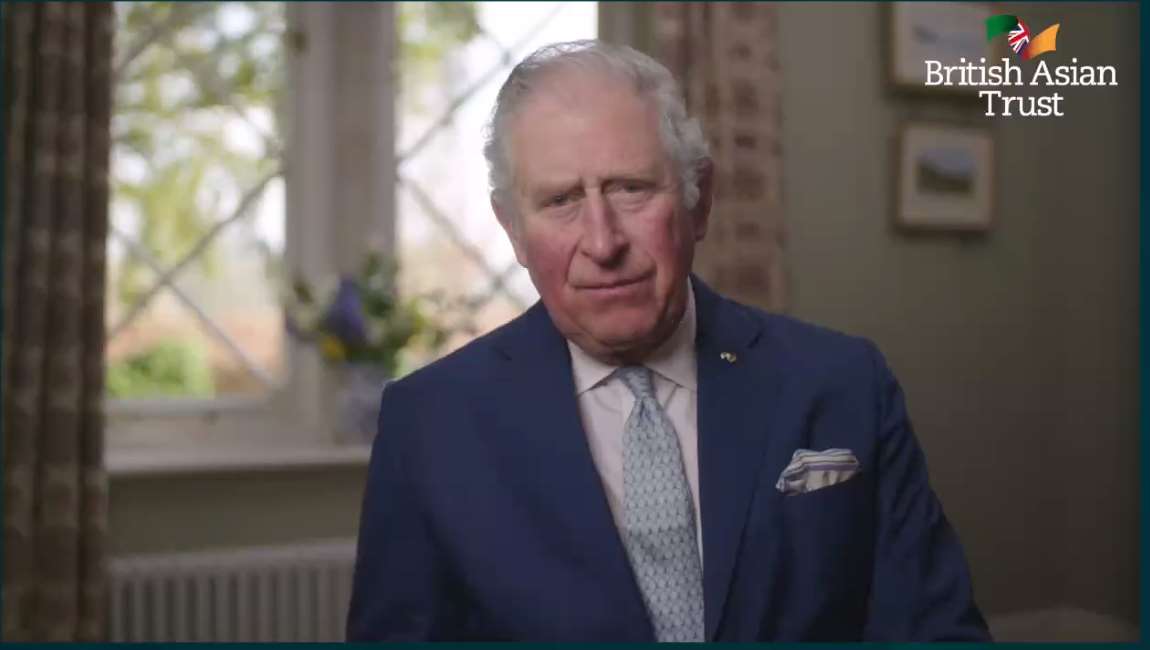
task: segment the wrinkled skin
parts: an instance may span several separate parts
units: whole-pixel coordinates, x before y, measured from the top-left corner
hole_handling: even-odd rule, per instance
[[[652,102],[638,95],[631,86],[603,72],[571,70],[555,72],[533,91],[510,123],[508,136],[514,181],[513,205],[492,204],[513,245],[519,263],[526,267],[555,326],[566,338],[603,362],[622,365],[639,362],[673,332],[684,312],[695,244],[705,236],[711,203],[711,163],[699,169],[700,198],[692,209],[685,208],[677,170],[659,137],[657,112]]]

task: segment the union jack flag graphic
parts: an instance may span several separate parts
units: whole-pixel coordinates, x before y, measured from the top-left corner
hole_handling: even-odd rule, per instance
[[[1030,39],[1030,34],[1029,30],[1023,21],[1019,19],[1016,26],[1008,32],[1008,44],[1016,55],[1026,46]]]

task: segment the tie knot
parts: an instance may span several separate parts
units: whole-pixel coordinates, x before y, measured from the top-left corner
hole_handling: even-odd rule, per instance
[[[637,399],[642,399],[648,397],[655,398],[651,369],[644,366],[628,366],[617,369],[616,373]]]

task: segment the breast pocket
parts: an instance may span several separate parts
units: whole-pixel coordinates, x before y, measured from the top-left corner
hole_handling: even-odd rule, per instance
[[[867,474],[860,473],[847,481],[806,493],[781,497],[782,535],[786,539],[793,558],[816,574],[836,582],[852,579],[869,569],[874,535],[874,497],[873,484]]]
[[[843,482],[804,493],[791,495],[782,495],[781,506],[786,524],[804,528],[817,527],[825,532],[836,529],[850,528],[867,522],[874,507],[872,483],[868,474],[860,473]]]

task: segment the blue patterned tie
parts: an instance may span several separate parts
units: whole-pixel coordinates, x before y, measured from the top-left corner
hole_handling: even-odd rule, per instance
[[[703,591],[701,560],[699,556],[694,508],[677,436],[672,423],[655,397],[650,369],[640,366],[628,366],[615,372],[633,393],[636,401],[626,423],[624,433],[624,510],[622,538],[645,603],[651,617],[657,640],[663,642],[702,641],[704,636]]]

